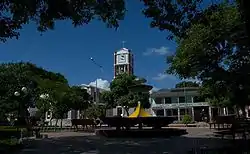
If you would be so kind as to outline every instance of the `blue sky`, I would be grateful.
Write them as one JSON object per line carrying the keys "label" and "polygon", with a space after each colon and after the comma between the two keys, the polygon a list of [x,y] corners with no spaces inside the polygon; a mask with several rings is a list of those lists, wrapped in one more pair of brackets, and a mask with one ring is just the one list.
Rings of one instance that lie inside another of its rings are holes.
{"label": "blue sky", "polygon": [[[162,74],[167,66],[165,62],[166,54],[168,54],[175,51],[176,46],[174,42],[167,40],[167,32],[162,32],[157,29],[153,29],[149,27],[150,20],[145,18],[141,12],[143,5],[138,1],[129,1],[127,4],[128,11],[126,15],[125,20],[121,22],[118,30],[108,29],[101,21],[93,21],[89,24],[78,28],[73,28],[70,22],[65,21],[56,23],[55,30],[46,32],[41,35],[36,30],[36,26],[33,24],[26,25],[21,32],[21,36],[19,40],[10,40],[6,43],[0,45],[1,56],[0,57],[0,62],[6,62],[29,61],[49,70],[62,73],[68,79],[70,84],[75,85],[84,83],[87,84],[98,79],[111,81],[113,77],[113,53],[122,47],[122,41],[126,41],[125,47],[131,49],[135,58],[135,75],[146,78],[150,84],[158,88],[170,88],[180,81],[173,76]],[[103,66],[103,72],[99,70],[99,68],[91,62],[90,57],[93,57],[99,64]]]}

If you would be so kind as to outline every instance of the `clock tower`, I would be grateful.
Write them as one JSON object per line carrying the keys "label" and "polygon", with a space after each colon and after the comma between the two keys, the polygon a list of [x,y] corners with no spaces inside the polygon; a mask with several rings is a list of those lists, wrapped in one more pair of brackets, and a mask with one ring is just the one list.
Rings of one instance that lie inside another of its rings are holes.
{"label": "clock tower", "polygon": [[124,73],[133,74],[134,72],[134,68],[133,55],[130,50],[126,48],[123,48],[118,51],[114,53],[114,78],[118,75]]}

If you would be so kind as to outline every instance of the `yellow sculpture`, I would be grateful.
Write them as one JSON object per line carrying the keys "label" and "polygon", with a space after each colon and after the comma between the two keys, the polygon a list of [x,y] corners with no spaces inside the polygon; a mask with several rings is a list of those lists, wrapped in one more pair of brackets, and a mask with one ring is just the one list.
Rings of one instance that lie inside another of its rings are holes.
{"label": "yellow sculpture", "polygon": [[147,112],[142,108],[141,109],[141,105],[139,101],[137,108],[136,106],[136,110],[130,115],[129,114],[129,118],[146,117],[151,117],[152,115]]}

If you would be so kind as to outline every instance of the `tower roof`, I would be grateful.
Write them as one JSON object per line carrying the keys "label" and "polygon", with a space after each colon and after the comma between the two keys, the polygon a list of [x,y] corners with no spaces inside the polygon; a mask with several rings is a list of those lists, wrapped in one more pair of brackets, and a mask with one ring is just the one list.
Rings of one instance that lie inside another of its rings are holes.
{"label": "tower roof", "polygon": [[121,49],[116,52],[117,54],[130,53],[130,50],[126,48],[123,48]]}

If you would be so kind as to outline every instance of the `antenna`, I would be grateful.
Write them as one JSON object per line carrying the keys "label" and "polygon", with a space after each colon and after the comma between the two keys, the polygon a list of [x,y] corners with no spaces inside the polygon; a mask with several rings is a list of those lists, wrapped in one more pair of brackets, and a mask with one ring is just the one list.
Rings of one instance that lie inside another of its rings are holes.
{"label": "antenna", "polygon": [[122,48],[124,48],[126,41],[122,41]]}

